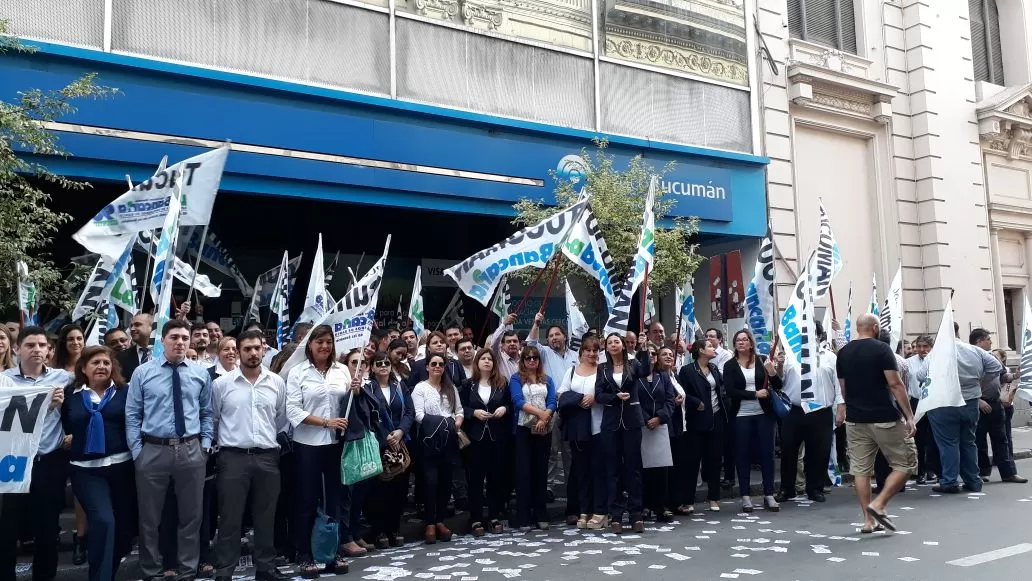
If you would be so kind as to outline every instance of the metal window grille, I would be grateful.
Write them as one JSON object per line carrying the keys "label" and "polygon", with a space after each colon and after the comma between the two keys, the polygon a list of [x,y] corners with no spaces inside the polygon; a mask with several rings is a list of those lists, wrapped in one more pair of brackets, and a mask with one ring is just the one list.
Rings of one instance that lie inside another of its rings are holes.
{"label": "metal window grille", "polygon": [[790,33],[792,37],[828,46],[847,52],[857,54],[857,46],[853,0],[788,0],[788,9]]}
{"label": "metal window grille", "polygon": [[972,58],[975,80],[988,82],[999,85],[1005,85],[1005,81],[1000,34],[999,14],[995,0],[968,0],[972,51]]}

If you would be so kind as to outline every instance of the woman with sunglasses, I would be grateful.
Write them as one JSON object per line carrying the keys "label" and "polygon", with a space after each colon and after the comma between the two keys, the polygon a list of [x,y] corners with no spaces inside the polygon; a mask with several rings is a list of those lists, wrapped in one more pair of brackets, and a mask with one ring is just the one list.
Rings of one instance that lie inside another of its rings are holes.
{"label": "woman with sunglasses", "polygon": [[447,359],[444,353],[431,352],[425,360],[427,378],[419,382],[413,389],[412,396],[415,418],[420,427],[421,466],[423,480],[424,512],[424,542],[431,545],[440,540],[447,542],[451,540],[452,532],[442,523],[451,493],[452,472],[458,461],[457,431],[463,424],[463,410],[458,391],[446,373]]}
{"label": "woman with sunglasses", "polygon": [[[654,447],[650,448],[647,442],[643,443],[644,450],[661,456],[669,455],[670,446],[669,433],[675,393],[668,374],[659,362],[660,348],[649,342],[648,347],[652,373],[638,380],[638,391],[641,403],[640,407],[642,418],[645,423],[642,433],[644,437],[662,432],[662,437],[649,439]],[[672,512],[666,509],[668,493],[668,466],[657,465],[643,469],[643,490],[644,504],[654,515],[658,522],[670,522],[673,516]]]}
{"label": "woman with sunglasses", "polygon": [[488,349],[481,349],[475,356],[471,379],[465,382],[459,392],[465,417],[462,428],[470,440],[468,469],[469,473],[468,490],[470,531],[475,536],[482,536],[487,530],[484,525],[484,486],[486,480],[487,492],[487,517],[491,519],[489,531],[496,534],[504,531],[502,523],[505,499],[503,482],[507,467],[511,461],[508,451],[511,427],[508,415],[512,407],[509,384],[501,374],[493,352]]}
{"label": "woman with sunglasses", "polygon": [[[341,437],[342,443],[365,439],[367,431],[376,434],[378,416],[373,413],[379,406],[371,391],[362,389],[370,376],[369,370],[372,354],[366,356],[368,349],[351,349],[344,359],[352,376],[349,391],[339,399],[339,414],[349,422]],[[341,550],[349,557],[360,556],[375,550],[375,546],[363,538],[361,523],[363,506],[371,480],[363,480],[350,485],[341,485],[340,536]],[[350,413],[348,406],[350,400]]]}
{"label": "woman with sunglasses", "polygon": [[413,363],[409,377],[406,383],[412,389],[420,382],[428,378],[428,366],[429,356],[435,354],[444,356],[446,361],[445,372],[453,386],[461,385],[466,379],[465,373],[460,363],[453,359],[448,358],[446,336],[441,331],[434,331],[428,336],[426,344],[426,357]]}
{"label": "woman with sunglasses", "polygon": [[578,364],[566,374],[558,391],[558,407],[562,422],[562,434],[564,441],[569,442],[571,457],[570,473],[568,477],[578,495],[576,505],[582,511],[591,511],[590,517],[585,513],[577,514],[577,529],[600,528],[609,509],[603,504],[606,497],[605,474],[601,457],[596,458],[597,441],[602,419],[602,407],[595,402],[595,387],[600,343],[596,336],[588,336],[582,340],[578,355]]}
{"label": "woman with sunglasses", "polygon": [[[621,481],[627,492],[627,507],[633,532],[639,533],[644,531],[644,523],[642,519],[642,470],[641,449],[642,429],[645,424],[640,411],[638,380],[650,376],[651,368],[648,351],[641,351],[635,359],[630,359],[624,338],[618,333],[610,333],[605,339],[607,361],[599,366],[595,388],[595,399],[604,409],[600,428],[601,444],[606,463],[607,485],[606,499],[612,532],[619,534],[623,531],[622,522],[623,507],[620,501]],[[599,528],[606,526],[602,521]]]}
{"label": "woman with sunglasses", "polygon": [[686,409],[686,414],[691,416],[688,422],[689,429],[695,431],[686,440],[689,448],[687,454],[688,458],[687,477],[683,481],[687,486],[686,496],[690,504],[694,505],[698,482],[700,466],[708,489],[709,511],[719,512],[720,488],[720,472],[723,460],[722,452],[724,437],[728,422],[727,409],[721,374],[713,360],[716,356],[716,349],[707,339],[699,339],[692,344],[690,351],[694,361],[681,368],[678,377],[679,382],[686,392],[686,398],[699,402],[694,409]]}
{"label": "woman with sunglasses", "polygon": [[526,346],[520,354],[519,371],[510,378],[509,387],[514,409],[518,411],[515,427],[516,508],[514,527],[529,528],[532,522],[536,522],[538,529],[547,530],[549,526],[546,504],[548,462],[551,450],[552,419],[557,406],[555,385],[544,372],[540,352],[536,346]]}
{"label": "woman with sunglasses", "polygon": [[[376,404],[376,413],[379,418],[377,436],[382,454],[385,450],[399,451],[409,438],[415,415],[411,398],[405,395],[400,382],[394,375],[391,358],[387,353],[378,352],[372,358],[371,376],[363,388]],[[397,547],[404,544],[404,538],[400,533],[400,519],[406,502],[408,483],[407,474],[399,474],[387,482],[379,479],[369,481],[368,499],[366,513],[376,548],[385,549],[391,546]]]}
{"label": "woman with sunglasses", "polygon": [[[299,572],[305,578],[317,578],[321,572],[312,559],[311,538],[320,497],[327,515],[340,522],[343,492],[340,474],[342,446],[337,433],[348,428],[349,420],[340,416],[339,400],[351,390],[352,378],[346,366],[337,362],[333,330],[329,325],[319,325],[312,330],[305,351],[306,360],[288,372],[286,411],[288,419],[294,428],[293,441],[297,480],[295,506],[294,530]],[[344,552],[339,552],[335,560],[327,565],[329,572],[346,573],[349,567]],[[365,550],[356,545],[350,548],[352,554],[364,554]]]}
{"label": "woman with sunglasses", "polygon": [[777,418],[772,405],[773,392],[781,390],[781,381],[771,360],[757,354],[752,333],[748,330],[740,330],[735,334],[732,342],[735,356],[726,362],[723,369],[723,380],[729,400],[728,414],[734,431],[735,458],[743,512],[753,512],[753,507],[750,496],[751,465],[755,459],[760,464],[763,484],[764,508],[773,512],[779,511],[779,506],[774,497],[774,437],[777,424]]}

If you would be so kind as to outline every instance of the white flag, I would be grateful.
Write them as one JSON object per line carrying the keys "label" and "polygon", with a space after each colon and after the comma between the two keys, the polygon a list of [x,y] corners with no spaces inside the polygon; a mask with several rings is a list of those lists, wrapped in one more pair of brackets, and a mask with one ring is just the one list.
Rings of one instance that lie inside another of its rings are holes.
{"label": "white flag", "polygon": [[655,197],[655,189],[658,182],[658,176],[653,176],[643,212],[642,229],[638,239],[634,261],[626,281],[619,288],[616,293],[615,302],[609,312],[609,316],[604,328],[604,335],[615,333],[623,334],[627,332],[629,324],[629,315],[634,293],[645,280],[647,271],[651,268],[654,262],[655,248],[655,218],[653,209]]}
{"label": "white flag", "polygon": [[589,203],[582,213],[580,218],[569,232],[567,241],[562,248],[563,254],[573,262],[598,280],[608,310],[612,310],[616,300],[613,282],[609,277],[614,263],[606,243],[602,236],[599,224],[593,213]]}
{"label": "white flag", "polygon": [[831,402],[825,402],[820,399],[821,395],[814,391],[815,386],[818,345],[815,330],[814,301],[814,274],[809,270],[814,261],[812,254],[796,281],[788,307],[782,315],[778,331],[783,348],[786,353],[786,360],[799,369],[800,379],[800,393],[801,407],[807,413],[827,407]]}
{"label": "white flag", "polygon": [[425,332],[425,319],[423,301],[421,293],[421,266],[417,266],[410,302],[408,316],[411,321],[412,329],[417,337],[422,337]]}
{"label": "white flag", "polygon": [[696,333],[700,330],[700,326],[696,319],[695,311],[694,288],[694,281],[693,277],[689,277],[682,287],[677,290],[677,303],[679,310],[678,322],[679,326],[678,333],[689,347],[695,340]]}
{"label": "white flag", "polygon": [[579,219],[588,202],[582,199],[568,208],[535,225],[525,228],[502,241],[475,254],[445,271],[446,275],[453,279],[462,291],[486,307],[502,276],[527,267],[543,268],[553,256],[557,246],[564,243],[571,228]]}
{"label": "white flag", "polygon": [[322,239],[320,232],[311,274],[303,314],[299,317],[298,322],[309,322],[317,320],[324,315],[329,304],[326,292],[324,262]]}
{"label": "white flag", "polygon": [[1032,310],[1026,297],[1024,304],[1023,325],[1023,329],[1020,350],[1020,361],[1019,365],[1020,375],[1017,395],[1028,401],[1032,402]]}
{"label": "white flag", "polygon": [[[376,306],[391,238],[389,234],[383,255],[356,283],[335,306],[333,310],[314,323],[313,330],[320,325],[329,325],[333,330],[336,350],[337,354],[345,354],[352,349],[364,347],[368,342],[375,320]],[[296,350],[284,365],[280,374],[285,380],[291,368],[305,360],[307,343],[312,330],[300,341]]]}
{"label": "white flag", "polygon": [[815,281],[814,295],[816,299],[824,298],[828,293],[832,281],[839,273],[843,266],[840,250],[831,228],[827,211],[820,201],[819,210],[820,215],[818,244],[815,255],[811,259],[814,263],[812,268]]}
{"label": "white flag", "polygon": [[44,422],[51,398],[51,392],[57,385],[12,386],[0,389],[0,417],[4,418],[4,430],[0,431],[0,448],[4,454],[0,468],[3,476],[0,480],[0,494],[21,494],[30,492],[33,465],[38,453]]}
{"label": "white flag", "polygon": [[245,325],[251,322],[260,322],[260,317],[259,302],[261,278],[259,277],[254,285],[251,299],[244,323]]}
{"label": "white flag", "polygon": [[175,256],[175,248],[179,230],[180,210],[180,188],[176,187],[171,196],[166,217],[158,244],[153,274],[151,280],[152,295],[156,308],[154,319],[155,327],[153,332],[154,344],[151,357],[158,359],[163,355],[163,345],[160,339],[163,327],[171,319],[171,308],[173,277],[172,273]]}
{"label": "white flag", "polygon": [[893,279],[886,299],[885,306],[888,316],[888,330],[890,331],[891,339],[890,347],[895,351],[902,337],[903,318],[901,268],[900,264]]}
{"label": "white flag", "polygon": [[588,331],[589,327],[585,317],[578,307],[574,296],[568,282],[564,281],[565,291],[565,298],[567,313],[567,326],[570,338],[569,345],[570,349],[579,350],[582,336]]}
{"label": "white flag", "polygon": [[753,336],[757,352],[769,357],[773,339],[775,270],[775,264],[772,239],[769,234],[761,242],[753,277],[746,291],[745,302],[747,310],[747,325]]}
{"label": "white flag", "polygon": [[959,381],[957,367],[957,351],[951,298],[946,305],[933,347],[927,356],[928,374],[921,386],[922,393],[914,415],[915,424],[929,411],[943,407],[961,407],[965,405]]}
{"label": "white flag", "polygon": [[113,259],[119,256],[129,239],[138,232],[163,227],[174,189],[181,188],[181,226],[202,226],[209,223],[213,206],[228,153],[228,147],[222,147],[177,163],[170,167],[161,169],[150,178],[134,186],[105,207],[72,237],[88,249]]}
{"label": "white flag", "polygon": [[73,310],[71,316],[72,320],[78,320],[98,310],[105,299],[104,295],[108,280],[112,272],[111,264],[104,257],[100,255]]}

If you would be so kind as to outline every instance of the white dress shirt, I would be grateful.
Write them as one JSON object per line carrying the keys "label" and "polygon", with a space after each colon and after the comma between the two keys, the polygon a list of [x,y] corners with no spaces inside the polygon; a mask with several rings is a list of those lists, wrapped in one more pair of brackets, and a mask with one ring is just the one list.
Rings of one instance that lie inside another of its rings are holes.
{"label": "white dress shirt", "polygon": [[411,395],[415,411],[415,421],[420,424],[426,415],[449,416],[456,420],[463,415],[463,409],[460,402],[458,390],[452,387],[455,404],[455,410],[450,404],[448,398],[441,393],[433,386],[426,381],[421,381],[416,386]]}
{"label": "white dress shirt", "polygon": [[731,359],[733,358],[733,352],[723,347],[716,347],[716,354],[712,362],[717,366],[718,369],[723,370],[724,365]]}
{"label": "white dress shirt", "polygon": [[[818,365],[811,373],[814,384],[812,390],[816,398],[828,406],[844,404],[836,369],[837,357],[831,350],[821,348],[818,352]],[[790,358],[786,358],[784,369],[783,390],[790,398],[794,406],[801,406],[800,392],[801,388],[800,368]]]}
{"label": "white dress shirt", "polygon": [[553,383],[561,382],[561,378],[569,374],[569,370],[577,366],[579,362],[579,356],[577,352],[568,348],[561,355],[549,345],[541,344],[534,335],[528,337],[527,344],[533,346],[537,346],[540,352],[545,371],[548,376],[553,379]]}
{"label": "white dress shirt", "polygon": [[915,354],[906,359],[908,372],[906,382],[907,390],[908,394],[911,399],[921,399],[923,391],[921,385],[927,379],[929,368],[927,356],[923,357]]}
{"label": "white dress shirt", "polygon": [[286,385],[279,376],[262,367],[258,378],[253,384],[238,369],[217,378],[213,383],[212,400],[214,415],[214,429],[218,445],[223,447],[273,449],[278,448],[277,435],[286,424]]}
{"label": "white dress shirt", "polygon": [[302,423],[310,415],[326,418],[340,417],[339,400],[349,391],[352,377],[346,365],[334,362],[324,377],[311,362],[307,360],[289,371],[286,386],[286,414],[289,421],[294,427],[294,441],[303,444],[315,446],[332,444],[335,440],[335,432],[322,427]]}

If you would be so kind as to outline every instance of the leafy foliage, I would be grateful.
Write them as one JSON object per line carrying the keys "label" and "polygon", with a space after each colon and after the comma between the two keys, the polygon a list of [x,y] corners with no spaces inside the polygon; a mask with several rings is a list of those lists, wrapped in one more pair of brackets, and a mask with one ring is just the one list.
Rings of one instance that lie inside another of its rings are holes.
{"label": "leafy foliage", "polygon": [[[118,89],[97,85],[95,72],[82,76],[62,89],[46,91],[35,89],[17,93],[12,102],[9,95],[0,95],[0,272],[11,273],[0,278],[0,306],[7,307],[17,304],[17,279],[13,276],[17,260],[26,262],[43,302],[67,309],[75,303],[76,278],[81,278],[81,269],[63,272],[54,265],[47,251],[59,226],[69,221],[71,216],[52,208],[51,195],[41,188],[80,191],[91,186],[87,183],[71,180],[50,171],[43,165],[19,156],[25,152],[38,156],[68,156],[47,124],[76,111],[73,101],[85,98],[105,98],[118,94]],[[0,19],[0,57],[9,52],[33,53],[34,48],[20,43],[16,37],[7,35],[8,22]]]}
{"label": "leafy foliage", "polygon": [[[674,168],[672,162],[658,172],[640,156],[635,156],[626,170],[619,170],[614,165],[614,157],[606,152],[607,141],[596,139],[593,156],[585,149],[582,154],[585,165],[582,180],[586,179],[586,189],[591,192],[591,206],[614,262],[611,279],[622,284],[630,273],[642,224],[642,217],[652,175],[663,176]],[[649,273],[649,284],[656,294],[663,294],[682,284],[696,270],[703,259],[697,253],[697,245],[689,242],[698,231],[698,218],[666,217],[676,201],[657,189],[654,209],[657,224],[655,266]],[[517,215],[512,222],[521,227],[538,223],[574,203],[580,195],[572,181],[558,179],[554,205],[538,200],[523,199],[514,205]],[[593,281],[587,272],[564,260],[559,271],[561,276],[580,276]],[[537,272],[524,270],[519,276],[532,278]],[[588,284],[594,290],[598,285]]]}

